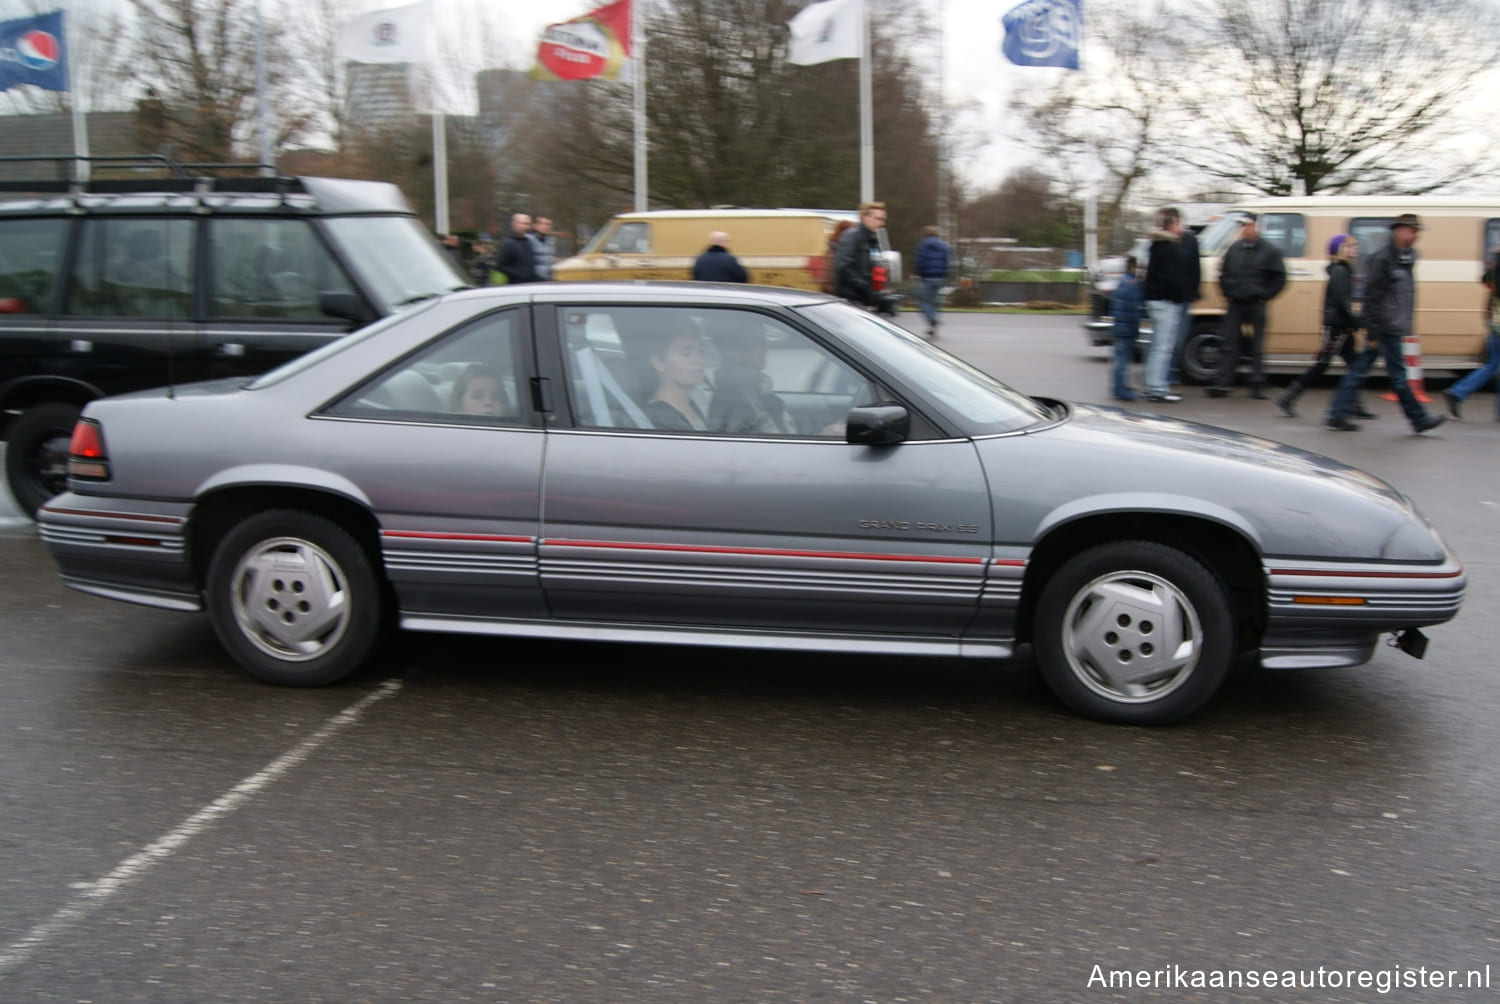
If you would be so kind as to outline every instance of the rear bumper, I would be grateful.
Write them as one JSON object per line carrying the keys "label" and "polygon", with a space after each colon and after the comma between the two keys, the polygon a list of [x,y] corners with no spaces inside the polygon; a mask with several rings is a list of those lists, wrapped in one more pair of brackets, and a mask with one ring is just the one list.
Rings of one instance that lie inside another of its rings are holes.
{"label": "rear bumper", "polygon": [[79,591],[160,608],[188,611],[203,610],[201,593],[194,573],[185,530],[191,505],[84,496],[69,492],[52,499],[37,512],[39,535],[56,562],[64,584]]}

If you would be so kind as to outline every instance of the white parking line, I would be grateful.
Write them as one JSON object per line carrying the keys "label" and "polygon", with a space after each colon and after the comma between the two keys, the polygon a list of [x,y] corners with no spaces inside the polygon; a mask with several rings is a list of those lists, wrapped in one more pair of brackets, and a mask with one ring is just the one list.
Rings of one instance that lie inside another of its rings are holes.
{"label": "white parking line", "polygon": [[329,719],[311,736],[185,820],[182,824],[125,860],[108,874],[82,891],[53,915],[0,952],[0,976],[22,964],[37,950],[86,917],[157,865],[167,860],[191,839],[223,817],[233,812],[263,789],[305,761],[339,732],[355,723],[365,711],[376,703],[394,695],[401,689],[400,681],[385,681],[378,689]]}

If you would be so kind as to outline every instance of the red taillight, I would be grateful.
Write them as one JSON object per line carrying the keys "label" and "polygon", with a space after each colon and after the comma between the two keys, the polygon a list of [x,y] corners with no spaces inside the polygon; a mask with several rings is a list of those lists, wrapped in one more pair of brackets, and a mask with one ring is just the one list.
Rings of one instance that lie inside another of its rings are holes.
{"label": "red taillight", "polygon": [[809,256],[807,264],[814,286],[821,289],[824,285],[826,262],[824,256]]}
{"label": "red taillight", "polygon": [[81,419],[75,424],[70,441],[68,465],[68,476],[94,480],[106,479],[110,476],[108,461],[103,441],[102,429],[96,421],[89,419]]}
{"label": "red taillight", "polygon": [[0,314],[18,314],[26,312],[26,303],[22,298],[16,297],[0,297]]}

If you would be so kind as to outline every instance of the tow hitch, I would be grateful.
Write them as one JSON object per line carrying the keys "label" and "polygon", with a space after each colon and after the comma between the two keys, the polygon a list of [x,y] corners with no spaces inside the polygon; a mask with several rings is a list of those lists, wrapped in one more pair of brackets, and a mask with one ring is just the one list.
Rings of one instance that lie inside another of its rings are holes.
{"label": "tow hitch", "polygon": [[1419,660],[1424,658],[1428,645],[1428,639],[1419,629],[1409,629],[1392,636],[1390,644],[1394,647]]}

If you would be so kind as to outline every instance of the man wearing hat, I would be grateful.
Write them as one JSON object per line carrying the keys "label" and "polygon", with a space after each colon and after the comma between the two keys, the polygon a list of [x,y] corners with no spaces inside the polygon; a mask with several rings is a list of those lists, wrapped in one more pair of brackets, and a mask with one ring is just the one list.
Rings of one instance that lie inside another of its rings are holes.
{"label": "man wearing hat", "polygon": [[1220,285],[1227,302],[1223,331],[1224,351],[1212,385],[1208,389],[1209,396],[1222,397],[1227,394],[1238,364],[1245,325],[1250,325],[1252,332],[1251,350],[1252,366],[1250,382],[1252,398],[1265,399],[1262,353],[1266,318],[1266,303],[1281,292],[1286,282],[1286,270],[1280,250],[1259,235],[1257,214],[1244,213],[1240,238],[1226,251],[1221,264]]}
{"label": "man wearing hat", "polygon": [[1414,245],[1422,227],[1418,216],[1409,213],[1398,216],[1391,226],[1391,239],[1370,257],[1365,268],[1364,304],[1362,314],[1367,333],[1366,345],[1340,383],[1329,410],[1326,425],[1342,432],[1360,428],[1349,419],[1356,396],[1377,356],[1384,357],[1389,382],[1415,432],[1421,433],[1442,425],[1448,416],[1428,414],[1407,383],[1402,341],[1413,329],[1415,287],[1413,269],[1417,256]]}

